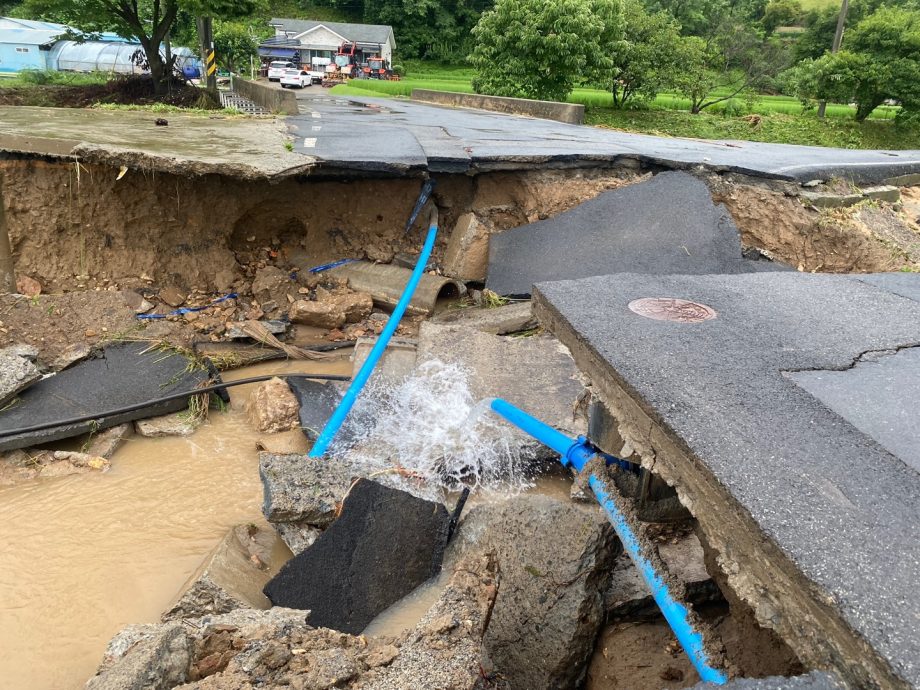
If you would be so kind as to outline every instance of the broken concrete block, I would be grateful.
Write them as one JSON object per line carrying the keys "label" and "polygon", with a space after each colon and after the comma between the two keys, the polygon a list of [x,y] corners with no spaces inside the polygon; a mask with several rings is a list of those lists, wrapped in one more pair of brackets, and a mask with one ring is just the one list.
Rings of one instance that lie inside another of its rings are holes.
{"label": "broken concrete block", "polygon": [[299,425],[304,435],[311,440],[315,440],[338,405],[342,396],[338,389],[330,382],[318,382],[307,378],[288,378],[288,385],[296,397],[299,405]]}
{"label": "broken concrete block", "polygon": [[52,370],[60,372],[77,363],[88,358],[92,353],[92,349],[87,343],[76,343],[69,346],[64,350],[54,359],[48,364]]}
{"label": "broken concrete block", "polygon": [[302,455],[275,455],[263,452],[260,456],[259,471],[263,486],[264,500],[262,511],[268,521],[274,523],[297,523],[326,528],[334,519],[337,507],[356,477],[362,476],[359,469],[339,459],[313,458]]}
{"label": "broken concrete block", "polygon": [[87,682],[85,690],[112,690],[139,689],[166,690],[186,681],[190,656],[190,644],[180,623],[172,623],[164,626],[152,625],[132,625],[124,629],[111,640],[106,650],[103,663],[96,675]]}
{"label": "broken concrete block", "polygon": [[682,172],[663,172],[644,182],[628,185],[602,194],[554,217],[492,235],[486,287],[501,295],[528,296],[534,283],[620,273],[668,274],[722,274],[743,272],[739,231],[724,206],[715,204],[705,183],[690,174]]}
{"label": "broken concrete block", "polygon": [[322,532],[322,529],[299,522],[281,522],[273,524],[280,537],[295,556],[301,553],[313,544]]}
{"label": "broken concrete block", "polygon": [[[586,430],[586,416],[580,413],[578,405],[585,391],[574,362],[567,349],[551,336],[537,335],[519,338],[493,335],[454,325],[440,325],[424,322],[420,328],[418,362],[433,360],[456,363],[471,373],[470,385],[474,399],[503,398],[544,422],[572,436],[584,434]],[[548,457],[552,452],[516,428],[513,433],[527,454],[536,457]]]}
{"label": "broken concrete block", "polygon": [[[288,322],[275,319],[270,320],[262,320],[257,323],[270,333],[277,336],[285,333],[290,325]],[[249,333],[247,333],[236,324],[232,324],[227,330],[224,335],[228,338],[234,340],[245,339],[254,337]],[[206,344],[205,348],[215,346],[212,344]],[[264,346],[260,349],[264,349]]]}
{"label": "broken concrete block", "polygon": [[181,594],[162,616],[163,621],[200,617],[205,615],[226,613],[239,608],[267,609],[270,605],[261,590],[280,566],[279,537],[273,530],[252,525],[240,525],[231,529],[200,567],[183,586]]}
{"label": "broken concrete block", "polygon": [[310,445],[306,437],[299,428],[288,431],[267,434],[259,438],[255,444],[258,450],[278,455],[299,454],[306,454],[310,449]]}
{"label": "broken concrete block", "polygon": [[[388,344],[374,369],[373,378],[379,380],[383,380],[390,384],[395,384],[402,381],[411,374],[416,365],[417,349],[417,340],[393,338]],[[377,337],[363,337],[356,340],[353,355],[353,377],[358,373],[377,341]]]}
{"label": "broken concrete block", "polygon": [[858,193],[848,194],[839,194],[817,191],[819,192],[804,191],[800,193],[800,198],[805,202],[817,208],[840,208],[854,205],[864,199],[863,195]]}
{"label": "broken concrete block", "polygon": [[89,455],[95,455],[110,460],[121,443],[128,438],[134,433],[134,428],[132,424],[126,423],[102,431],[92,436],[86,451]]}
{"label": "broken concrete block", "polygon": [[[692,533],[680,537],[675,543],[665,542],[658,545],[659,556],[666,568],[671,582],[684,584],[684,600],[696,604],[711,600],[720,596],[718,589],[706,569],[703,549],[697,537]],[[645,582],[625,552],[617,558],[611,571],[610,583],[604,595],[607,620],[629,616],[660,615],[659,611]]]}
{"label": "broken concrete block", "polygon": [[0,356],[11,356],[24,358],[34,363],[40,353],[37,347],[24,343],[18,343],[0,349]]}
{"label": "broken concrete block", "polygon": [[497,559],[501,582],[484,641],[484,652],[513,688],[543,689],[581,687],[597,635],[604,621],[603,597],[616,551],[616,541],[612,529],[600,511],[587,509],[543,495],[524,494],[499,502],[475,505],[463,519],[448,553],[446,567],[475,553],[493,553]]}
{"label": "broken concrete block", "polygon": [[323,301],[298,300],[291,304],[289,311],[289,320],[294,323],[321,328],[331,329],[341,327],[345,322],[345,314],[338,306],[329,302]]}
{"label": "broken concrete block", "polygon": [[[81,422],[0,438],[0,450],[33,446],[109,428],[126,422],[186,409],[188,397],[149,403],[171,394],[190,392],[210,379],[208,373],[202,369],[189,366],[189,360],[180,353],[152,348],[148,342],[121,342],[106,346],[98,355],[35,383],[20,394],[20,404],[0,414],[0,431],[10,431],[44,423],[55,423],[85,415],[91,416],[93,421]],[[140,405],[140,409],[103,416],[106,412]]]}
{"label": "broken concrete block", "polygon": [[135,421],[135,429],[140,436],[147,437],[182,436],[188,436],[194,433],[201,421],[199,417],[193,415],[188,411],[183,411],[146,419]]}
{"label": "broken concrete block", "polygon": [[527,300],[493,308],[470,308],[447,310],[441,312],[433,317],[429,322],[437,324],[461,326],[479,331],[496,335],[502,335],[529,330],[537,326],[537,322],[532,313],[531,301]]}
{"label": "broken concrete block", "polygon": [[341,309],[345,319],[345,323],[357,323],[363,320],[369,316],[373,309],[373,300],[370,294],[363,292],[354,292],[335,296],[333,300],[337,307]]}
{"label": "broken concrete block", "polygon": [[1,353],[0,358],[0,406],[16,396],[17,394],[30,386],[41,378],[41,374],[36,366],[28,359],[16,355]]}
{"label": "broken concrete block", "polygon": [[451,233],[443,262],[444,274],[461,280],[483,282],[486,278],[489,255],[489,236],[492,230],[490,224],[483,222],[475,213],[465,213],[458,218]]}
{"label": "broken concrete block", "polygon": [[309,610],[308,622],[312,625],[354,634],[360,633],[374,617],[434,575],[439,570],[446,542],[449,516],[443,505],[417,498],[408,493],[362,478],[355,483],[344,499],[340,516],[318,538],[312,546],[287,563],[265,588],[265,593],[274,605]]}
{"label": "broken concrete block", "polygon": [[285,381],[276,377],[259,385],[250,395],[246,408],[248,419],[258,431],[272,433],[291,430],[299,426],[299,407],[298,400]]}
{"label": "broken concrete block", "polygon": [[896,203],[900,201],[900,189],[892,185],[879,185],[881,186],[870,187],[862,189],[862,195],[865,198],[892,203]]}

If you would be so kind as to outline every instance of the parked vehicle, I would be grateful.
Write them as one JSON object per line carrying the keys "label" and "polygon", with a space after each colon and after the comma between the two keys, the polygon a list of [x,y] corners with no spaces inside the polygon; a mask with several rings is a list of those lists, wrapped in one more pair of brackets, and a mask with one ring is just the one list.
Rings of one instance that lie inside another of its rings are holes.
{"label": "parked vehicle", "polygon": [[293,87],[302,88],[312,85],[313,78],[308,70],[299,68],[293,68],[291,69],[286,69],[280,79],[281,88]]}
{"label": "parked vehicle", "polygon": [[279,81],[287,69],[294,68],[294,64],[289,61],[272,61],[269,66],[267,76],[269,81]]}
{"label": "parked vehicle", "polygon": [[388,62],[378,55],[368,57],[367,63],[362,68],[365,78],[376,79],[382,79],[387,80],[391,77],[392,73]]}
{"label": "parked vehicle", "polygon": [[341,44],[336,55],[331,63],[326,66],[325,80],[338,81],[348,78],[356,78],[358,71],[355,60],[357,51],[357,44],[352,42]]}
{"label": "parked vehicle", "polygon": [[316,57],[311,58],[311,67],[309,70],[313,83],[321,83],[326,75],[326,69],[328,65],[332,63],[332,58]]}

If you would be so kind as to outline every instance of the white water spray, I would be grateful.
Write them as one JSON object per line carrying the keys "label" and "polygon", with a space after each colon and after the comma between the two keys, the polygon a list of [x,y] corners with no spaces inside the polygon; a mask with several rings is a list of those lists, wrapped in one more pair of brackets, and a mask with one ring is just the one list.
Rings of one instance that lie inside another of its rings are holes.
{"label": "white water spray", "polygon": [[451,490],[465,487],[517,491],[529,486],[516,435],[512,429],[488,412],[491,400],[474,401],[469,381],[471,373],[458,365],[431,360],[418,366],[411,376],[395,385],[375,376],[360,397],[343,429],[343,437],[350,438],[348,454],[352,459],[381,469],[397,471],[404,477]]}

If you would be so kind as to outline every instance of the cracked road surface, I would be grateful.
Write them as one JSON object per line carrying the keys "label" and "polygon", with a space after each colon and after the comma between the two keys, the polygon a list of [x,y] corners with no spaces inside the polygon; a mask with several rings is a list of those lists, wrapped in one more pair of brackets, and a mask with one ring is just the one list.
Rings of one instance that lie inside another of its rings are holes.
{"label": "cracked road surface", "polygon": [[895,176],[920,171],[920,151],[868,151],[736,141],[712,141],[644,135],[469,109],[451,108],[394,99],[339,96],[313,88],[300,93],[301,115],[287,119],[296,140],[294,151],[317,157],[319,169],[399,174],[452,172],[459,173],[539,167],[602,165],[628,159],[673,169],[701,166],[717,171],[734,171],[762,177],[801,181],[846,176],[860,183],[871,183]]}

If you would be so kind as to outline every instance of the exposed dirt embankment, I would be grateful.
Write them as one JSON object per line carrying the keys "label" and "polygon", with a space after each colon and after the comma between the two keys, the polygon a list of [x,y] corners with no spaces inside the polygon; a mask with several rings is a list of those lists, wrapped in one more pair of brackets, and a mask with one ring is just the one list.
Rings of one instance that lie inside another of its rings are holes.
{"label": "exposed dirt embankment", "polygon": [[[869,201],[849,208],[823,209],[812,208],[799,197],[790,194],[796,190],[791,187],[785,191],[757,185],[734,183],[717,176],[711,176],[708,181],[715,201],[725,204],[741,233],[742,244],[764,250],[774,257],[804,271],[833,272],[882,272],[920,265],[920,228],[916,214],[911,215],[908,203],[902,208],[883,202]],[[905,202],[911,197],[911,187],[904,190]]]}
{"label": "exposed dirt embankment", "polygon": [[[5,177],[4,197],[18,273],[36,278],[47,292],[98,286],[143,287],[152,281],[208,290],[229,290],[240,277],[240,263],[263,257],[308,266],[348,257],[389,262],[401,251],[418,251],[421,233],[404,233],[405,223],[420,190],[420,180],[404,179],[357,180],[352,182],[287,179],[274,185],[209,175],[193,178],[128,170],[120,179],[117,167],[21,159],[0,161]],[[444,229],[450,229],[458,216],[475,208],[501,230],[555,214],[601,192],[635,179],[633,174],[610,171],[537,171],[517,174],[488,174],[475,177],[443,176],[435,193]],[[443,231],[435,256],[441,255],[450,233]]]}

